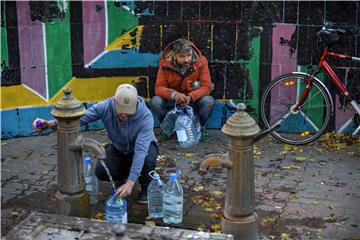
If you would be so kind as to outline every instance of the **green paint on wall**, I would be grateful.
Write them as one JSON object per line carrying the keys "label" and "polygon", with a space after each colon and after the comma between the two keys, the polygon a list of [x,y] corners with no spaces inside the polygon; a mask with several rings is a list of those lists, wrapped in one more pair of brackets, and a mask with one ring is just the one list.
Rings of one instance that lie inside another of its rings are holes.
{"label": "green paint on wall", "polygon": [[[309,108],[310,109],[304,109],[302,110],[307,117],[309,117],[312,122],[318,127],[322,125],[323,121],[323,109],[321,108],[317,108],[313,109]],[[312,106],[320,106],[324,104],[323,102],[323,98],[318,93],[318,91],[313,91],[318,89],[316,88],[312,88],[309,94],[308,99],[311,99],[310,102],[306,102]],[[317,77],[320,81],[324,81],[324,74],[322,71]],[[300,70],[303,72],[307,72],[308,68],[304,66],[300,66]],[[304,83],[300,88],[300,92],[304,92],[305,84]],[[314,69],[316,69],[316,66],[314,66]]]}
{"label": "green paint on wall", "polygon": [[252,58],[248,61],[244,61],[240,60],[240,63],[245,65],[248,70],[249,74],[250,81],[252,85],[253,93],[253,98],[251,99],[243,99],[243,101],[247,106],[251,106],[251,108],[255,109],[253,113],[252,111],[250,114],[258,123],[259,117],[259,67],[260,61],[259,63],[260,55],[260,36],[258,36],[253,38],[251,42],[249,51],[252,53]]}
{"label": "green paint on wall", "polygon": [[70,9],[67,9],[64,20],[57,19],[50,23],[45,23],[46,45],[47,69],[47,73],[49,93],[49,98],[53,97],[72,77],[71,49],[70,26],[69,15],[70,17]]}
{"label": "green paint on wall", "polygon": [[114,2],[112,1],[108,1],[107,4],[107,13],[108,19],[107,17],[108,27],[108,45],[112,42],[117,38],[121,36],[138,25],[138,18],[125,9],[121,7],[116,7]]}
{"label": "green paint on wall", "polygon": [[8,52],[7,41],[7,32],[5,27],[1,27],[1,65],[2,67],[4,63],[5,66],[9,66]]}

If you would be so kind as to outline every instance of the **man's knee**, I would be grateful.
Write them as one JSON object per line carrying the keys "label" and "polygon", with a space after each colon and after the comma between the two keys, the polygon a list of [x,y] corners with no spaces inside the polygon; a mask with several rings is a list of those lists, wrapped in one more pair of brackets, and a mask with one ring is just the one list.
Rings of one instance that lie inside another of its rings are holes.
{"label": "man's knee", "polygon": [[202,109],[206,109],[211,110],[215,104],[215,99],[211,96],[206,96],[202,97],[199,101],[200,101],[200,105]]}
{"label": "man's knee", "polygon": [[151,109],[154,110],[160,109],[164,102],[164,99],[162,97],[158,96],[154,96],[151,100]]}

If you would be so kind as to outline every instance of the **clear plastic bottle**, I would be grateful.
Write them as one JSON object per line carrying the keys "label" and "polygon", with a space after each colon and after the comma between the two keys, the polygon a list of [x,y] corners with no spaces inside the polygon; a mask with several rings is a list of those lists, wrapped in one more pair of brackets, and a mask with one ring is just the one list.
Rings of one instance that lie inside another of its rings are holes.
{"label": "clear plastic bottle", "polygon": [[182,222],[183,216],[183,190],[179,182],[178,183],[177,174],[175,173],[170,173],[169,177],[169,181],[166,184],[164,189],[163,206],[163,221],[168,224],[178,224]]}
{"label": "clear plastic bottle", "polygon": [[148,186],[147,190],[148,200],[148,209],[149,217],[154,218],[159,218],[163,217],[163,195],[164,185],[160,178],[159,174],[154,171],[154,170],[149,173],[150,177],[152,177],[152,180]]}
{"label": "clear plastic bottle", "polygon": [[200,140],[201,138],[201,127],[198,115],[194,112],[192,107],[188,106],[187,105],[186,110],[188,114],[192,120],[193,133],[194,133],[196,145]]}
{"label": "clear plastic bottle", "polygon": [[160,125],[162,132],[163,133],[169,137],[174,133],[175,129],[175,123],[178,115],[176,109],[176,108],[166,113],[165,118],[164,118]]}
{"label": "clear plastic bottle", "polygon": [[89,156],[85,156],[83,160],[84,168],[84,175],[85,185],[85,189],[88,193],[89,194],[90,204],[96,204],[98,203],[99,195],[99,183],[97,178],[95,175],[95,170],[92,164],[92,160]]}
{"label": "clear plastic bottle", "polygon": [[115,192],[113,191],[111,196],[106,200],[105,207],[105,218],[107,221],[114,222],[123,223],[127,223],[127,201],[123,198],[115,195]]}
{"label": "clear plastic bottle", "polygon": [[[175,123],[175,128],[177,135],[178,141],[181,148],[187,148],[191,147],[195,145],[199,142],[201,135],[201,126],[199,130],[194,126],[196,126],[193,122],[193,117],[192,108],[190,107],[186,107],[188,108],[178,112],[178,117]],[[199,134],[196,132],[200,130]],[[192,110],[187,109],[189,108]]]}

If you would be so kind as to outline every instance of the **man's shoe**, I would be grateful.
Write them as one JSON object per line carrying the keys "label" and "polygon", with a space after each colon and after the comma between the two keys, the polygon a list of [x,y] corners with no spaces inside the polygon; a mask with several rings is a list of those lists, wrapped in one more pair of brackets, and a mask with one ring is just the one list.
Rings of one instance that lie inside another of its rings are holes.
{"label": "man's shoe", "polygon": [[147,190],[141,190],[138,198],[137,202],[141,204],[147,204],[148,202],[147,194]]}
{"label": "man's shoe", "polygon": [[165,134],[162,132],[159,134],[159,138],[161,141],[165,141],[169,139],[169,137]]}
{"label": "man's shoe", "polygon": [[201,137],[200,141],[203,142],[207,141],[209,138],[208,132],[205,127],[201,127]]}

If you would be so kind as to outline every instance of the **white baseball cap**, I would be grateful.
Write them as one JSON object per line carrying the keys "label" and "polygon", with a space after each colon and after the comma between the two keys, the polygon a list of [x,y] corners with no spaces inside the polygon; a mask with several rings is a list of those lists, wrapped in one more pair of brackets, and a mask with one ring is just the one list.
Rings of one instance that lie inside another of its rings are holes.
{"label": "white baseball cap", "polygon": [[116,111],[118,114],[123,113],[131,115],[135,113],[136,112],[138,95],[137,90],[133,85],[127,84],[123,84],[119,85],[114,96],[115,104]]}

